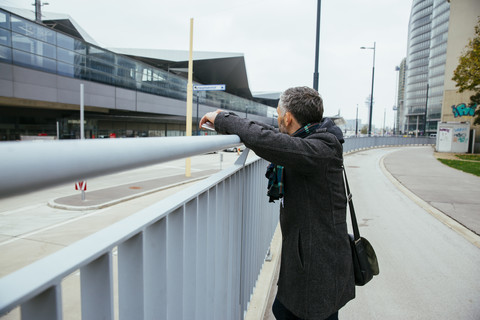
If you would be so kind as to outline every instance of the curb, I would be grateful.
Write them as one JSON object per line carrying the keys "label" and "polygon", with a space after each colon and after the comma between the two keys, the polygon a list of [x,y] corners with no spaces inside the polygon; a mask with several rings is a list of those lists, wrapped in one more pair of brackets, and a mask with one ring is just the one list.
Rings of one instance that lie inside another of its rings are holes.
{"label": "curb", "polygon": [[480,249],[480,236],[479,236],[443,212],[437,209],[416,195],[406,187],[389,172],[386,168],[384,164],[384,160],[385,156],[380,159],[380,167],[387,178],[401,191],[408,197],[435,218],[444,224],[448,227],[456,232],[463,237],[468,241]]}
{"label": "curb", "polygon": [[127,201],[147,195],[182,185],[203,180],[209,176],[200,177],[172,184],[156,188],[150,190],[124,197],[116,199],[102,203],[94,205],[86,206],[76,206],[72,205],[60,204],[55,202],[56,199],[53,199],[48,202],[48,206],[58,209],[73,211],[83,211],[96,210],[104,208],[115,205],[119,203]]}
{"label": "curb", "polygon": [[270,247],[270,251],[272,256],[272,261],[264,261],[261,271],[259,275],[248,306],[245,315],[244,320],[260,320],[264,318],[270,297],[272,286],[280,264],[280,260],[282,240],[280,225],[278,222]]}

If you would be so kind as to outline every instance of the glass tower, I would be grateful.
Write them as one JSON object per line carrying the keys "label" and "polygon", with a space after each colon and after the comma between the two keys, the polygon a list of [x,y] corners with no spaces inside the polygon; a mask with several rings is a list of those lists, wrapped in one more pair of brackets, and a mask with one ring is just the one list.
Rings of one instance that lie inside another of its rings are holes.
{"label": "glass tower", "polygon": [[407,58],[406,85],[405,92],[405,133],[415,134],[436,133],[437,123],[441,117],[447,39],[449,14],[449,3],[445,0],[413,0],[409,26]]}
{"label": "glass tower", "polygon": [[428,95],[427,116],[426,129],[427,133],[436,133],[437,129],[437,124],[441,119],[442,103],[443,99],[445,68],[446,60],[447,38],[449,22],[450,4],[445,0],[434,0],[432,16],[432,22],[430,48],[428,71],[428,80],[429,88]]}

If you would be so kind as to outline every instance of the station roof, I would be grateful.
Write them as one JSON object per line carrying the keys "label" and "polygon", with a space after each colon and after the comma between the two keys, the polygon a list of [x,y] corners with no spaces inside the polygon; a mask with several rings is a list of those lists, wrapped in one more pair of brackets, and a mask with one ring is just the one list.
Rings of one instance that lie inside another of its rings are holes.
{"label": "station roof", "polygon": [[[193,80],[202,84],[226,84],[226,92],[249,99],[254,99],[249,88],[245,61],[243,53],[233,53],[194,51],[192,56],[193,62]],[[108,50],[131,57],[132,58],[146,63],[152,66],[186,77],[188,70],[188,66],[189,52],[180,50],[141,49],[125,48],[108,48]]]}
{"label": "station roof", "polygon": [[[42,23],[56,30],[58,30],[71,35],[75,37],[97,46],[101,46],[68,14],[55,13],[42,11]],[[23,17],[30,20],[35,21],[35,12],[31,10],[24,9],[12,7],[1,7],[13,13]]]}
{"label": "station roof", "polygon": [[[226,84],[226,92],[238,96],[276,107],[280,93],[263,93],[252,95],[249,87],[244,53],[193,51],[193,77],[194,81],[203,84]],[[188,66],[189,52],[186,50],[179,50],[135,48],[106,48],[107,50],[130,57],[136,60],[141,61],[150,65],[181,76],[186,78],[188,74]],[[54,29],[83,40],[96,46],[101,47],[70,15],[42,11],[42,23]],[[5,7],[6,10],[31,20],[35,21],[35,12],[31,10],[22,9],[10,7]]]}

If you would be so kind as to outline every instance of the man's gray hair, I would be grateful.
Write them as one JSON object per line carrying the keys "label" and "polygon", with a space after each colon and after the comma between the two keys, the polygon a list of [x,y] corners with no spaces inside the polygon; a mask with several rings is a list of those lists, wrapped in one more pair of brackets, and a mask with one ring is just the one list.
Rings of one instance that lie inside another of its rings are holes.
{"label": "man's gray hair", "polygon": [[285,112],[289,111],[301,126],[311,123],[321,122],[324,110],[323,107],[323,100],[317,91],[308,87],[293,87],[284,91],[280,97],[279,104],[280,109]]}

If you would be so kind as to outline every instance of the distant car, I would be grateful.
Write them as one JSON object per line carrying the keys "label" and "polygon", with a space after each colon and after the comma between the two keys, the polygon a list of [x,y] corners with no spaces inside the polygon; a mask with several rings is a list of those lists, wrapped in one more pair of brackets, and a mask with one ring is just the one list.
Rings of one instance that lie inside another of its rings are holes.
{"label": "distant car", "polygon": [[436,138],[437,134],[430,134],[430,138]]}
{"label": "distant car", "polygon": [[243,145],[241,146],[235,147],[231,147],[223,150],[223,151],[228,152],[239,152],[237,151],[242,152],[245,148],[245,146]]}

